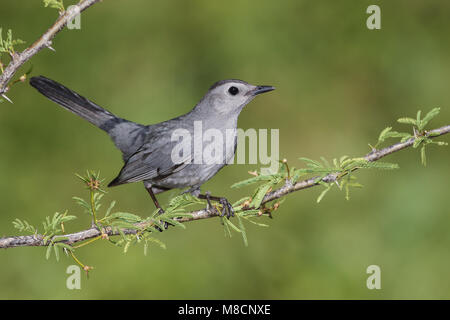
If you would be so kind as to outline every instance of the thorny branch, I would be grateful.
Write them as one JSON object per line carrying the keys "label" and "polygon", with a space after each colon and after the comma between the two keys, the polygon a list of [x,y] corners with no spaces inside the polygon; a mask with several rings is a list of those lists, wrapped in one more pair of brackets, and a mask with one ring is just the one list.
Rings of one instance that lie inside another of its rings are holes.
{"label": "thorny branch", "polygon": [[[316,176],[308,179],[293,183],[288,179],[283,186],[266,194],[261,204],[261,207],[267,203],[285,196],[293,192],[320,185]],[[55,236],[51,242],[56,242],[60,241],[70,245],[90,239],[105,236],[114,236],[119,234],[108,227],[101,230],[93,226],[92,228],[75,233]],[[44,243],[44,236],[39,234],[28,236],[17,236],[0,238],[0,248],[8,248],[24,246],[44,246],[49,245]],[[370,162],[376,161],[388,155],[406,148],[413,146],[414,142],[419,137],[414,137],[404,142],[397,143],[388,147],[378,150],[374,150],[363,157]],[[216,212],[205,209],[189,212],[186,216],[175,219],[179,222],[187,222],[215,217],[219,216]],[[425,135],[430,138],[434,138],[445,134],[450,133],[450,124],[443,127],[429,131]],[[322,178],[322,181],[327,183],[337,181],[343,177],[336,174],[330,174]],[[122,233],[129,234],[135,234],[139,231],[135,229],[124,229]],[[137,227],[145,227],[142,223],[135,226]],[[256,209],[254,208],[248,208],[243,210]]]}
{"label": "thorny branch", "polygon": [[11,53],[11,61],[0,76],[0,95],[4,97],[6,100],[10,101],[5,95],[10,88],[9,83],[20,67],[29,60],[41,50],[44,48],[48,48],[52,50],[52,40],[56,35],[61,30],[80,13],[101,0],[81,0],[77,5],[72,6],[61,14],[53,25],[37,40],[30,46],[21,52],[15,52]]}

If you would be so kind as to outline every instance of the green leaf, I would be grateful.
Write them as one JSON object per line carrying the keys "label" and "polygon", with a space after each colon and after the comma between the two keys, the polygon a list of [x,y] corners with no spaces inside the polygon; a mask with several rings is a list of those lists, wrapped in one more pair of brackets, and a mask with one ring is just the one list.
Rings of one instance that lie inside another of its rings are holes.
{"label": "green leaf", "polygon": [[332,188],[333,184],[325,184],[325,188],[321,193],[317,199],[317,203],[320,203],[324,197],[328,192]]}
{"label": "green leaf", "polygon": [[390,131],[391,131],[392,127],[388,127],[384,129],[380,134],[378,140],[378,142],[383,142],[386,138],[387,133]]}
{"label": "green leaf", "polygon": [[251,223],[261,227],[269,227],[269,225],[257,222],[251,219],[250,217],[246,216],[243,215],[242,218]]}
{"label": "green leaf", "polygon": [[166,249],[166,245],[160,240],[153,237],[145,237],[144,240],[144,255],[147,255],[147,252],[148,244],[154,243],[158,245],[159,245],[160,248],[165,249]]}
{"label": "green leaf", "polygon": [[0,28],[0,52],[6,53],[10,53],[14,52],[14,46],[16,45],[23,44],[26,42],[20,39],[12,39],[12,31],[10,28],[7,32],[7,35],[6,40],[3,39],[2,34],[2,28]]}
{"label": "green leaf", "polygon": [[412,138],[413,138],[413,136],[409,134],[407,135],[406,135],[403,137],[402,137],[401,141],[402,143]]}
{"label": "green leaf", "polygon": [[131,241],[127,241],[125,244],[123,251],[125,253],[127,253],[130,245],[131,243]]}
{"label": "green leaf", "polygon": [[169,207],[166,211],[170,212],[178,208],[184,208],[191,205],[196,204],[203,204],[202,200],[196,197],[189,193],[184,193],[182,194],[177,196],[171,199],[169,203]]}
{"label": "green leaf", "polygon": [[75,200],[76,203],[85,209],[86,212],[90,213],[91,211],[91,205],[83,199],[79,197],[75,197],[75,196],[71,198],[74,200]]}
{"label": "green leaf", "polygon": [[428,133],[428,137],[433,137],[440,136],[441,134],[441,133],[433,131],[432,131]]}
{"label": "green leaf", "polygon": [[341,164],[349,158],[349,156],[345,155],[343,156],[341,156],[339,160],[339,161]]}
{"label": "green leaf", "polygon": [[46,260],[50,260],[49,259],[51,255],[52,249],[52,243],[48,244],[48,246],[46,250]]}
{"label": "green leaf", "polygon": [[250,197],[247,196],[247,197],[242,198],[234,203],[232,206],[233,208],[238,206],[242,204],[246,201],[250,200]]}
{"label": "green leaf", "polygon": [[259,214],[260,210],[258,209],[248,209],[246,210],[240,212],[240,213],[242,217],[250,217],[248,216],[252,217],[259,216]]}
{"label": "green leaf", "polygon": [[54,230],[57,228],[60,223],[61,214],[57,212],[56,212],[53,217],[51,225],[51,229]]}
{"label": "green leaf", "polygon": [[324,167],[328,168],[332,167],[331,166],[327,159],[322,156],[320,158],[322,161],[324,165]]}
{"label": "green leaf", "polygon": [[224,220],[228,218],[225,217],[221,217],[221,222],[224,227],[224,230],[225,236],[229,236],[231,239],[232,235],[229,225],[228,225],[226,220]]}
{"label": "green leaf", "polygon": [[358,164],[358,167],[362,168],[375,169],[380,169],[389,170],[398,169],[399,167],[399,165],[394,163],[390,163],[375,161],[377,162],[371,162],[367,161],[367,162]]}
{"label": "green leaf", "polygon": [[301,160],[314,167],[323,167],[321,163],[317,161],[316,161],[308,158],[302,157],[298,159]]}
{"label": "green leaf", "polygon": [[296,183],[299,179],[302,176],[308,174],[304,172],[303,172],[299,169],[295,169],[294,167],[291,171],[291,175],[292,177],[291,179],[292,183]]}
{"label": "green leaf", "polygon": [[270,181],[273,179],[273,175],[259,175],[254,177],[235,183],[230,187],[233,188],[240,188],[244,186],[248,185],[262,181]]}
{"label": "green leaf", "polygon": [[421,151],[421,161],[424,166],[426,166],[426,156],[425,145],[422,145],[421,149],[420,153]]}
{"label": "green leaf", "polygon": [[71,246],[63,242],[58,242],[54,244],[54,246],[58,246],[68,250],[72,252],[76,250]]}
{"label": "green leaf", "polygon": [[164,215],[161,215],[159,218],[161,221],[166,222],[174,226],[178,226],[184,229],[186,229],[186,226],[178,221],[174,219],[168,217],[164,217]]}
{"label": "green leaf", "polygon": [[437,116],[440,112],[440,108],[434,108],[430,111],[429,111],[421,121],[421,123],[419,129],[419,130],[423,130],[430,120],[431,120]]}
{"label": "green leaf", "polygon": [[347,201],[350,200],[350,188],[361,188],[364,187],[360,184],[356,182],[351,182],[357,179],[356,178],[356,177],[352,175],[349,174],[342,182],[341,189],[342,187],[345,191],[345,198]]}
{"label": "green leaf", "polygon": [[325,173],[325,177],[327,174],[339,172],[340,170],[335,169],[337,168],[330,168],[320,167],[314,168],[310,167],[312,168],[302,168],[297,170],[303,173]]}
{"label": "green leaf", "polygon": [[143,221],[141,220],[143,219],[139,216],[131,213],[123,212],[117,212],[109,215],[108,220],[115,219],[119,219],[126,220],[124,221],[135,223]]}
{"label": "green leaf", "polygon": [[271,187],[271,184],[267,184],[259,187],[256,192],[250,205],[251,207],[258,208],[260,207],[262,201],[267,193]]}
{"label": "green leaf", "polygon": [[241,230],[237,227],[227,218],[223,220],[226,222],[224,223],[227,223],[230,228],[239,233],[241,233]]}
{"label": "green leaf", "polygon": [[43,0],[44,4],[44,7],[48,7],[52,8],[57,9],[60,11],[64,11],[64,7],[63,2],[62,0]]}
{"label": "green leaf", "polygon": [[238,218],[239,228],[240,228],[243,240],[245,246],[248,247],[248,241],[246,233],[245,227],[239,214],[236,214],[237,218]]}
{"label": "green leaf", "polygon": [[423,136],[416,138],[413,144],[413,148],[416,148],[427,138]]}
{"label": "green leaf", "polygon": [[448,144],[447,142],[441,141],[430,141],[429,143],[435,144],[439,146],[447,146]]}
{"label": "green leaf", "polygon": [[17,218],[13,221],[13,226],[21,232],[28,232],[33,234],[37,233],[37,229],[33,226],[28,223],[27,221],[23,220],[23,221]]}
{"label": "green leaf", "polygon": [[416,120],[416,124],[420,131],[421,129],[420,130],[421,124],[421,111],[420,109],[417,113]]}
{"label": "green leaf", "polygon": [[380,133],[376,147],[380,144],[383,143],[386,139],[391,138],[409,138],[412,136],[408,133],[404,133],[395,131],[391,131],[392,128],[391,127],[387,127]]}
{"label": "green leaf", "polygon": [[346,159],[340,162],[340,167],[345,170],[347,170],[351,169],[355,167],[361,162],[366,162],[368,161],[363,158],[349,158],[351,159]]}
{"label": "green leaf", "polygon": [[[132,229],[137,230],[140,228],[135,225],[135,224],[122,220],[113,220],[115,221],[111,222],[111,226],[113,226],[119,228],[118,230],[119,234],[121,230],[119,229]],[[122,233],[121,235],[123,235]]]}
{"label": "green leaf", "polygon": [[59,261],[60,256],[59,251],[59,250],[58,246],[54,245],[53,246],[53,247],[55,255],[57,261]]}
{"label": "green leaf", "polygon": [[406,117],[402,118],[401,118],[397,120],[397,122],[405,124],[409,124],[416,125],[416,120],[412,118]]}
{"label": "green leaf", "polygon": [[61,217],[60,222],[61,223],[62,223],[77,219],[77,217],[73,215],[66,215],[66,213]]}
{"label": "green leaf", "polygon": [[108,217],[110,215],[111,211],[114,207],[116,203],[116,201],[112,201],[105,214],[105,217]]}

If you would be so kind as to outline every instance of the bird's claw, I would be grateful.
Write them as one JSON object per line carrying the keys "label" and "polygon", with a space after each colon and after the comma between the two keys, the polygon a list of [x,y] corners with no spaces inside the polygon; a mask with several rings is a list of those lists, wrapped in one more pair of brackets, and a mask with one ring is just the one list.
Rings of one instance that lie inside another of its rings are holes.
{"label": "bird's claw", "polygon": [[226,213],[227,218],[230,219],[230,217],[234,217],[235,215],[234,209],[233,208],[230,202],[225,198],[220,198],[219,202],[222,206],[222,211],[220,215],[222,217],[224,217]]}
{"label": "bird's claw", "polygon": [[[201,199],[206,199],[207,203],[207,210],[212,212],[216,214],[221,217],[224,217],[226,213],[227,218],[234,217],[235,213],[233,208],[229,201],[225,198],[223,197],[219,197],[211,196],[209,192],[206,192],[206,194],[197,196]],[[223,209],[219,211],[216,207],[216,206],[212,205],[211,200],[214,201],[219,202]]]}
{"label": "bird's claw", "polygon": [[[160,220],[159,223],[164,225],[163,226],[164,230],[162,230],[157,224],[155,227],[159,232],[163,232],[163,231],[168,229],[169,223],[166,221],[164,221],[164,222]],[[161,208],[159,208],[159,211],[158,215],[160,215],[164,214],[165,211]]]}

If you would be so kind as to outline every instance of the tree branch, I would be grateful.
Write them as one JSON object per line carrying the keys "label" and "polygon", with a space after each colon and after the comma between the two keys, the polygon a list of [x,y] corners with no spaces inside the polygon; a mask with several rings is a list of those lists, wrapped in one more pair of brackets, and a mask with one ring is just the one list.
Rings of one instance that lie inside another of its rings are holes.
{"label": "tree branch", "polygon": [[[293,183],[289,180],[281,187],[276,190],[270,192],[266,195],[261,203],[261,206],[271,201],[276,200],[293,192],[320,185],[320,182],[317,181],[317,177],[315,177]],[[89,229],[75,233],[55,236],[52,240],[54,243],[60,241],[70,245],[79,242],[104,235],[111,236],[120,235],[109,227],[102,230],[93,227]],[[38,234],[27,236],[17,236],[0,238],[0,248],[8,248],[24,246],[46,246],[43,240],[45,236]],[[401,142],[379,150],[374,150],[363,157],[368,161],[372,162],[376,161],[388,155],[412,146],[417,138],[411,138],[405,142]],[[175,220],[182,223],[187,222],[215,217],[219,217],[217,213],[206,209],[194,211],[187,214],[188,216],[177,218]],[[443,127],[426,132],[425,137],[434,138],[445,134],[450,133],[450,124]],[[330,174],[322,178],[322,181],[327,183],[337,181],[344,176],[335,174]],[[122,233],[129,234],[136,234],[140,230],[132,229],[124,229]],[[143,228],[150,222],[142,223],[136,225],[137,228]],[[249,210],[255,208],[246,208],[242,210]]]}
{"label": "tree branch", "polygon": [[83,0],[73,6],[68,10],[64,11],[58,18],[54,24],[37,40],[29,47],[27,48],[21,53],[15,52],[11,54],[11,61],[5,69],[2,75],[0,75],[0,94],[10,101],[4,94],[11,88],[8,84],[21,66],[29,60],[41,50],[44,48],[51,48],[52,40],[56,35],[60,31],[65,27],[67,23],[71,21],[80,13],[101,0]]}

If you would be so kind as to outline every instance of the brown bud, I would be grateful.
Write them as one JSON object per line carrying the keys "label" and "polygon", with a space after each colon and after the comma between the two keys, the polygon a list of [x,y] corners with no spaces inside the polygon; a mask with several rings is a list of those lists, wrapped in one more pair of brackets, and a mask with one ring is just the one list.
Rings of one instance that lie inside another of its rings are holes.
{"label": "brown bud", "polygon": [[89,181],[87,183],[88,187],[92,190],[98,190],[100,187],[100,181],[91,177]]}
{"label": "brown bud", "polygon": [[90,270],[94,269],[94,267],[85,265],[83,268],[83,269],[86,273],[87,274],[88,274]]}

